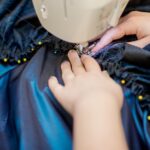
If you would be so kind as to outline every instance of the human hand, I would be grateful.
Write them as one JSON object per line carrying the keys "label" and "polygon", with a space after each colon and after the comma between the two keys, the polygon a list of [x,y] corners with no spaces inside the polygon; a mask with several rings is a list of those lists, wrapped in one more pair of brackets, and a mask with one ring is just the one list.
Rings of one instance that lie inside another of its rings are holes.
{"label": "human hand", "polygon": [[64,86],[60,85],[56,77],[51,77],[48,82],[50,88],[54,95],[60,103],[69,113],[73,115],[74,109],[79,106],[82,102],[93,101],[97,100],[102,101],[104,105],[108,104],[108,99],[110,100],[109,104],[111,103],[116,104],[119,110],[122,108],[123,96],[121,88],[118,84],[113,81],[105,71],[101,71],[101,70],[98,64],[94,59],[89,56],[85,55],[82,55],[80,59],[77,53],[78,52],[71,50],[68,54],[68,55],[70,62],[65,62],[61,65],[62,73],[62,77],[64,82]]}
{"label": "human hand", "polygon": [[126,35],[136,35],[138,40],[136,41],[129,42],[129,44],[142,48],[143,48],[150,43],[150,13],[141,12],[135,11],[133,11],[126,16],[120,19],[119,23],[116,27],[112,28],[105,33],[97,44],[93,49],[93,51],[97,51],[104,47],[105,46],[113,41],[121,38],[125,36]]}

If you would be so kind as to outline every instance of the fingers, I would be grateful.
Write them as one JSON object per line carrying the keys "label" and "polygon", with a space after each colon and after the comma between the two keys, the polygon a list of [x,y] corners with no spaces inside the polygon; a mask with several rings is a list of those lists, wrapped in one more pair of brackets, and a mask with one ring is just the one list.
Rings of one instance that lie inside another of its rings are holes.
{"label": "fingers", "polygon": [[66,84],[72,80],[73,80],[75,76],[74,75],[72,71],[71,66],[69,62],[65,61],[66,62],[62,63],[61,67],[62,71],[62,77],[65,84]]}
{"label": "fingers", "polygon": [[97,44],[93,50],[93,51],[97,51],[104,47],[113,41],[121,38],[125,36],[126,35],[136,35],[138,31],[138,24],[136,23],[137,21],[135,17],[131,17],[131,13],[130,15],[128,15],[121,19],[119,23],[116,27],[112,28],[105,33],[104,35]]}
{"label": "fingers", "polygon": [[68,57],[72,66],[73,73],[76,75],[84,73],[85,71],[84,67],[81,61],[79,55],[78,57],[78,53],[74,50],[71,50],[70,52],[69,50]]}
{"label": "fingers", "polygon": [[54,95],[57,99],[60,99],[60,95],[63,96],[63,86],[59,84],[57,78],[55,77],[51,77],[48,82],[49,87]]}
{"label": "fingers", "polygon": [[125,36],[126,35],[133,35],[137,33],[137,29],[136,25],[132,25],[134,24],[129,20],[129,21],[124,22],[120,24],[116,27],[112,28],[108,31],[106,33],[101,39],[100,41],[93,50],[94,51],[96,51],[102,48],[107,45],[113,41],[121,38]]}
{"label": "fingers", "polygon": [[[68,73],[68,71],[71,77],[67,77],[67,75],[66,76],[66,78],[64,76],[64,80],[67,84],[67,82],[72,79],[66,79],[67,78],[73,78],[72,75],[73,74],[78,75],[87,72],[85,71],[90,72],[96,72],[101,71],[99,64],[91,57],[87,55],[82,55],[81,58],[81,60],[77,53],[77,52],[72,50],[68,53],[69,61],[70,59],[71,66],[70,65],[69,67],[67,63],[65,66],[61,66],[64,68],[64,67],[69,69],[66,70],[67,73],[66,74]],[[72,65],[72,67],[73,73],[71,73],[71,67]]]}
{"label": "fingers", "polygon": [[87,55],[83,55],[82,54],[81,59],[86,71],[89,72],[97,72],[101,71],[99,64],[91,57]]}
{"label": "fingers", "polygon": [[124,33],[121,31],[119,30],[118,32],[118,27],[114,27],[116,28],[111,28],[111,29],[107,31],[97,44],[93,49],[92,51],[97,51],[101,49],[106,46],[106,45],[110,43],[114,40],[119,38],[123,36]]}
{"label": "fingers", "polygon": [[150,36],[149,36],[147,37],[146,37],[142,39],[132,42],[129,42],[129,44],[142,48],[143,48],[149,44],[150,42]]}
{"label": "fingers", "polygon": [[143,15],[141,12],[135,11],[130,12],[128,15],[127,15],[121,18],[120,17],[119,24],[120,24],[124,22],[133,17],[136,17],[140,15],[140,16]]}

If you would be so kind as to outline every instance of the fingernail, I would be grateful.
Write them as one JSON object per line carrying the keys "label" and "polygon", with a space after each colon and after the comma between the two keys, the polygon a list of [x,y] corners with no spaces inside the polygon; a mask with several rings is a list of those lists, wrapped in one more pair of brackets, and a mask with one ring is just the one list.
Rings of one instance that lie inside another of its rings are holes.
{"label": "fingernail", "polygon": [[61,63],[68,63],[70,61],[67,60],[65,60]]}
{"label": "fingernail", "polygon": [[74,50],[70,50],[68,53],[68,56],[72,56],[73,53],[74,55]]}
{"label": "fingernail", "polygon": [[55,76],[50,76],[49,79],[49,81],[55,79]]}
{"label": "fingernail", "polygon": [[69,63],[70,62],[66,60],[64,61],[63,61],[61,65],[65,65]]}
{"label": "fingernail", "polygon": [[71,50],[69,51],[70,55],[71,53],[75,53],[77,51],[73,50]]}

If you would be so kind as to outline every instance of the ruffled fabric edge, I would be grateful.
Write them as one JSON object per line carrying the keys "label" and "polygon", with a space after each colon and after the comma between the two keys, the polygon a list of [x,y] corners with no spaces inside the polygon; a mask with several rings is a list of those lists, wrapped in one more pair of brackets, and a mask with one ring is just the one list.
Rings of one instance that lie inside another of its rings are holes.
{"label": "ruffled fabric edge", "polygon": [[[145,49],[143,49],[124,43],[115,43],[107,46],[95,54],[93,54],[93,56],[98,62],[101,66],[103,70],[107,70],[111,77],[116,81],[124,88],[128,89],[134,95],[137,100],[135,104],[137,115],[135,116],[140,116],[140,118],[138,117],[135,118],[133,113],[133,117],[135,121],[138,130],[138,126],[140,125],[142,130],[142,135],[144,132],[144,142],[148,143],[149,147],[150,145],[150,51]],[[132,56],[136,58],[132,59]],[[140,62],[139,64],[136,62]]]}

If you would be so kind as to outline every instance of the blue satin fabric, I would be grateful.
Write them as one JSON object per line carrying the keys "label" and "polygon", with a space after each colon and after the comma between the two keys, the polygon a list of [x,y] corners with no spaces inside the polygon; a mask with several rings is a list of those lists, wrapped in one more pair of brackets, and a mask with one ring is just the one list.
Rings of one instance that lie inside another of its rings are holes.
{"label": "blue satin fabric", "polygon": [[[66,50],[71,48],[63,42],[51,36],[42,28],[37,19],[32,5],[31,0],[0,0],[0,58],[5,58],[8,54],[17,60],[20,56],[21,53],[27,57],[28,51],[30,54],[30,49],[35,47],[38,41],[42,41],[43,45],[37,52],[30,61],[24,64],[15,66],[13,65],[0,65],[0,142],[0,150],[72,150],[72,117],[65,111],[54,97],[48,87],[47,83],[50,76],[54,75],[58,78],[60,83],[63,83],[61,77],[60,65],[66,58]],[[150,127],[149,123],[147,119],[148,111],[142,111],[136,95],[133,90],[143,91],[143,89],[137,89],[137,84],[132,84],[132,87],[123,87],[125,100],[122,111],[122,120],[129,148],[132,150],[137,150],[150,149],[150,139],[149,135]],[[119,76],[123,78],[127,78],[129,74],[139,75],[139,78],[136,78],[145,88],[147,92],[149,89],[149,81],[150,73],[148,69],[138,65],[137,61],[125,62],[123,59],[124,54],[122,52],[114,53],[108,52],[112,47],[111,45],[105,49],[108,53],[98,53],[96,58],[100,65],[103,59],[103,65],[117,82],[121,82]],[[121,68],[117,69],[118,68],[116,60],[121,60],[122,63]],[[118,45],[114,48],[121,49],[120,45]],[[112,64],[108,65],[108,61],[112,61]],[[135,80],[131,80],[130,84],[135,82]],[[44,44],[44,41],[47,41],[48,45]],[[133,48],[130,47],[126,49],[132,50]],[[123,73],[124,69],[128,72]],[[110,119],[112,119],[110,113]],[[129,56],[134,56],[130,54]]]}
{"label": "blue satin fabric", "polygon": [[36,47],[37,46],[39,41],[43,43],[45,43],[49,37],[49,36],[48,32],[43,29],[36,16],[31,0],[0,0],[0,62],[2,62],[4,58],[8,59],[9,63],[14,64],[19,60],[22,61],[23,58],[30,59],[32,54],[33,53],[31,49]]}
{"label": "blue satin fabric", "polygon": [[72,148],[72,141],[71,128],[72,120],[70,116],[65,112],[57,102],[49,90],[47,86],[47,82],[50,75],[58,74],[57,70],[60,58],[52,55],[47,55],[45,50],[41,49],[28,64],[20,66],[15,69],[11,67],[1,67],[0,82],[1,89],[0,94],[0,150],[18,150],[16,149],[25,150],[53,150],[68,150]]}
{"label": "blue satin fabric", "polygon": [[[48,87],[47,81],[50,76],[54,75],[58,77],[60,83],[62,83],[60,67],[61,62],[62,62],[66,59],[66,55],[56,55],[44,47],[42,47],[34,56],[28,63],[22,65],[15,68],[13,67],[0,67],[0,84],[1,88],[0,95],[0,150],[40,150],[72,150],[72,119],[69,115],[60,105],[54,97]],[[145,127],[142,126],[144,118],[141,118],[137,110],[140,106],[136,104],[138,102],[136,96],[132,93],[130,89],[123,87],[124,91],[125,99],[122,111],[122,120],[127,141],[130,149],[134,149],[139,150],[148,149],[146,134],[148,135],[148,132],[144,133]],[[107,119],[112,119],[110,113],[110,118]],[[118,81],[117,78],[114,80]]]}

